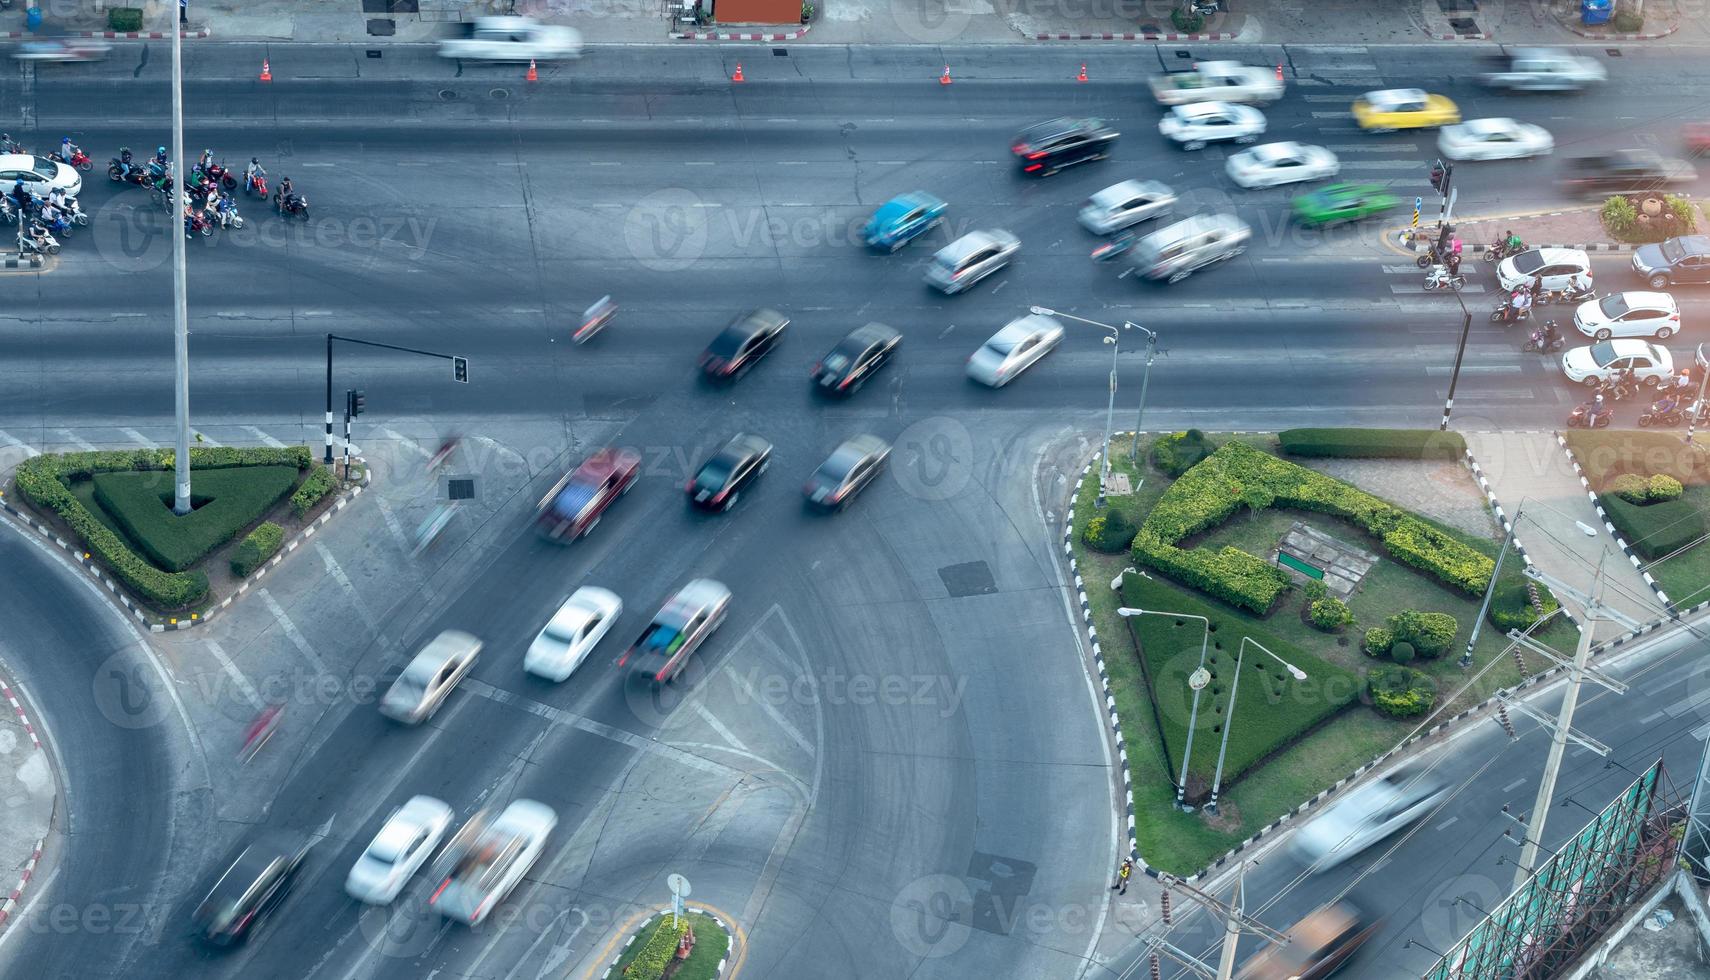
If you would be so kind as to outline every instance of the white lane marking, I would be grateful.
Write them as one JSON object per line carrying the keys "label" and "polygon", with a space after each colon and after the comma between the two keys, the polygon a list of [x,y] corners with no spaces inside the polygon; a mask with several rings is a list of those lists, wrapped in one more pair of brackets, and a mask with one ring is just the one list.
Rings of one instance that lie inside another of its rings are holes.
{"label": "white lane marking", "polygon": [[41,454],[38,450],[5,432],[0,430],[0,442],[9,447],[17,447],[23,449],[27,456],[32,457]]}
{"label": "white lane marking", "polygon": [[736,735],[705,707],[701,701],[697,700],[692,705],[693,709],[714,731],[721,738],[737,749],[748,752],[748,747]]}
{"label": "white lane marking", "polygon": [[214,447],[220,447],[222,444],[198,430],[192,429],[192,433],[196,437],[194,441]]}
{"label": "white lane marking", "polygon": [[781,714],[777,708],[760,696],[742,676],[734,670],[729,670],[729,674],[750,700],[757,704],[792,741],[811,756],[815,755],[814,747],[798,729]]}
{"label": "white lane marking", "polygon": [[[1391,290],[1394,295],[1430,293],[1443,292],[1446,296],[1449,291],[1439,290],[1428,290],[1422,285],[1391,285]],[[1478,284],[1468,284],[1459,291],[1464,294],[1480,294],[1485,291],[1485,287]]]}
{"label": "white lane marking", "polygon": [[258,593],[288,638],[315,670],[322,675],[328,673],[326,666],[316,654],[312,647],[290,619],[282,607],[266,588],[261,588]]}
{"label": "white lane marking", "polygon": [[[1462,373],[1488,374],[1522,374],[1522,366],[1515,364],[1462,364],[1461,369]],[[1453,368],[1446,366],[1427,366],[1426,371],[1427,377],[1438,377],[1451,375]],[[1481,398],[1490,396],[1480,395]]]}
{"label": "white lane marking", "polygon": [[84,451],[96,451],[97,447],[78,436],[71,430],[67,428],[62,428],[57,431],[65,437],[67,441]]}
{"label": "white lane marking", "polygon": [[265,702],[257,690],[216,641],[204,640],[205,645],[246,699],[258,710],[265,706]]}
{"label": "white lane marking", "polygon": [[413,546],[405,534],[397,517],[383,495],[376,495],[374,499],[390,531],[394,537],[405,550],[412,550]]}
{"label": "white lane marking", "polygon": [[701,167],[703,166],[708,167],[717,165],[712,161],[685,161],[681,164],[684,166]]}
{"label": "white lane marking", "polygon": [[242,428],[260,440],[263,444],[273,448],[283,448],[287,444],[268,434],[256,426],[250,425],[245,425]]}
{"label": "white lane marking", "polygon": [[390,649],[390,641],[379,628],[378,620],[361,596],[356,590],[346,574],[323,541],[318,536],[314,543],[315,548],[322,559],[325,569],[335,580],[347,595],[370,631],[376,634],[381,644]]}
{"label": "white lane marking", "polygon": [[390,428],[382,428],[382,432],[387,438],[397,441],[404,447],[420,455],[425,459],[432,459],[434,453],[424,448],[420,444]]}
{"label": "white lane marking", "polygon": [[1508,793],[1525,784],[1526,778],[1522,777],[1503,787],[1503,792]]}
{"label": "white lane marking", "polygon": [[1417,168],[1420,161],[1411,159],[1405,160],[1395,159],[1397,160],[1363,160],[1343,161],[1340,165],[1342,170],[1381,170]]}
{"label": "white lane marking", "polygon": [[1341,119],[1352,118],[1350,111],[1315,111],[1311,113],[1312,118],[1325,119]]}
{"label": "white lane marking", "polygon": [[124,428],[120,430],[125,436],[143,447],[150,449],[156,449],[160,448],[158,444],[144,436],[136,430],[131,428]]}
{"label": "white lane marking", "polygon": [[1433,829],[1439,832],[1444,830],[1458,821],[1458,816],[1454,816],[1436,825]]}

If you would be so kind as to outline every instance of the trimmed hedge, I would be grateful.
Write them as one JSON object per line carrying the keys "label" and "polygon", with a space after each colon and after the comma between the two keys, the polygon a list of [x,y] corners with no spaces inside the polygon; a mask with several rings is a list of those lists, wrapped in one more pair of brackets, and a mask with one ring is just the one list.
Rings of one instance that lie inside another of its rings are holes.
{"label": "trimmed hedge", "polygon": [[1138,528],[1127,515],[1119,510],[1112,509],[1087,522],[1082,532],[1082,542],[1095,550],[1106,553],[1119,553],[1129,549]]}
{"label": "trimmed hedge", "polygon": [[[166,609],[182,609],[203,599],[209,590],[206,575],[201,572],[169,573],[150,565],[122,539],[87,510],[70,491],[68,484],[72,479],[92,478],[96,473],[171,469],[175,463],[172,450],[132,450],[40,455],[23,461],[14,473],[15,485],[32,506],[55,513],[114,576],[145,600]],[[241,465],[287,465],[305,468],[313,461],[309,448],[302,446],[281,448],[253,447],[240,449],[229,447],[192,448],[192,467],[202,470]]]}
{"label": "trimmed hedge", "polygon": [[1362,645],[1365,653],[1372,656],[1380,656],[1387,655],[1392,648],[1394,642],[1394,635],[1388,628],[1379,626],[1369,628],[1365,631]]}
{"label": "trimmed hedge", "polygon": [[1389,650],[1389,657],[1397,664],[1406,664],[1412,662],[1418,654],[1411,642],[1397,641],[1392,644]]}
{"label": "trimmed hedge", "polygon": [[1386,623],[1396,645],[1409,642],[1421,657],[1432,658],[1442,655],[1454,642],[1458,629],[1458,622],[1449,614],[1437,612],[1424,612],[1407,610],[1391,616]]}
{"label": "trimmed hedge", "polygon": [[242,540],[230,562],[233,574],[241,578],[246,577],[277,552],[283,543],[284,531],[278,524],[268,521],[259,525]]}
{"label": "trimmed hedge", "polygon": [[622,971],[623,975],[638,980],[657,980],[672,961],[679,943],[689,924],[687,917],[680,919],[674,927],[671,915],[664,915],[660,919],[640,952]]}
{"label": "trimmed hedge", "polygon": [[1667,474],[1655,474],[1648,477],[1634,473],[1624,473],[1615,477],[1609,484],[1608,492],[1630,503],[1641,505],[1678,499],[1684,492],[1684,488],[1679,480]]}
{"label": "trimmed hedge", "polygon": [[1286,575],[1268,562],[1229,546],[1214,552],[1205,549],[1183,550],[1164,542],[1143,527],[1135,538],[1131,553],[1135,560],[1156,570],[1179,583],[1238,607],[1263,615],[1267,613],[1280,595],[1288,589],[1290,584]]}
{"label": "trimmed hedge", "polygon": [[329,493],[337,487],[338,481],[331,471],[317,462],[291,497],[291,505],[295,516],[299,518],[304,516]]}
{"label": "trimmed hedge", "polygon": [[126,33],[141,31],[143,22],[143,10],[139,8],[119,7],[108,9],[109,26],[112,31]]}
{"label": "trimmed hedge", "polygon": [[95,499],[152,563],[173,573],[185,570],[232,539],[243,528],[267,512],[291,491],[297,480],[298,471],[288,465],[207,470],[194,475],[193,512],[182,516],[174,514],[172,476],[169,472],[104,473],[93,476]]}
{"label": "trimmed hedge", "polygon": [[1416,717],[1427,713],[1435,702],[1437,687],[1430,676],[1418,670],[1399,665],[1373,668],[1368,675],[1368,688],[1374,708],[1381,714],[1394,718]]}
{"label": "trimmed hedge", "polygon": [[1611,493],[1600,498],[1605,514],[1630,545],[1646,560],[1661,558],[1690,544],[1705,534],[1705,515],[1690,501],[1681,499],[1639,506]]}
{"label": "trimmed hedge", "polygon": [[[1492,625],[1502,630],[1516,629],[1525,630],[1541,617],[1555,612],[1559,607],[1559,603],[1547,588],[1528,580],[1500,585],[1493,597],[1487,618]],[[1531,600],[1531,592],[1535,588],[1542,607],[1541,613]]]}
{"label": "trimmed hedge", "polygon": [[1299,428],[1278,432],[1278,438],[1283,452],[1289,455],[1311,457],[1385,458],[1460,460],[1466,455],[1465,439],[1458,433],[1434,430],[1337,428]]}
{"label": "trimmed hedge", "polygon": [[1198,428],[1165,435],[1154,441],[1150,453],[1153,464],[1171,477],[1178,477],[1215,451],[1216,447]]}
{"label": "trimmed hedge", "polygon": [[1346,604],[1333,596],[1311,600],[1308,609],[1308,616],[1313,626],[1327,632],[1333,631],[1353,622],[1354,617]]}

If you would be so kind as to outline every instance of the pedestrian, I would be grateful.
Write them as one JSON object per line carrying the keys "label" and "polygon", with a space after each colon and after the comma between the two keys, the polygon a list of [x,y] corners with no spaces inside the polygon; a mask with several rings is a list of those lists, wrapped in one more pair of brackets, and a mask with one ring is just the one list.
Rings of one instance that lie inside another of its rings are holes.
{"label": "pedestrian", "polygon": [[1133,860],[1125,858],[1119,868],[1117,882],[1111,886],[1111,890],[1117,890],[1121,896],[1126,893],[1126,889],[1133,870]]}

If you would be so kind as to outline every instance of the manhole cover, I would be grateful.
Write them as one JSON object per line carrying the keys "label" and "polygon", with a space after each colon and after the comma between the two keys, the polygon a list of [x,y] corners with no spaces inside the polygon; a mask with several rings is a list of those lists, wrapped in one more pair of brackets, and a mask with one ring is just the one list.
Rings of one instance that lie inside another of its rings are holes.
{"label": "manhole cover", "polygon": [[950,596],[956,598],[996,593],[995,581],[987,563],[982,560],[939,568],[939,574]]}
{"label": "manhole cover", "polygon": [[366,20],[366,31],[369,36],[384,37],[395,36],[396,24],[394,20],[386,18],[377,18]]}
{"label": "manhole cover", "polygon": [[1607,57],[1622,57],[1622,52],[1618,49],[1611,48],[1606,50],[1605,48]]}
{"label": "manhole cover", "polygon": [[1202,667],[1196,669],[1190,676],[1188,680],[1189,687],[1193,690],[1198,691],[1203,689],[1208,686],[1211,680],[1210,672],[1206,669]]}
{"label": "manhole cover", "polygon": [[773,48],[772,51],[773,56],[780,57],[787,57],[788,55],[787,49],[781,48]]}
{"label": "manhole cover", "polygon": [[1472,35],[1480,33],[1475,21],[1470,18],[1450,18],[1449,23],[1453,31],[1460,35]]}
{"label": "manhole cover", "polygon": [[450,478],[447,483],[447,491],[448,499],[452,501],[474,499],[475,495],[475,479],[471,478]]}
{"label": "manhole cover", "polygon": [[459,97],[456,91],[447,89],[443,89],[438,91],[438,97],[443,101],[456,101]]}
{"label": "manhole cover", "polygon": [[510,95],[510,90],[503,88],[494,88],[489,92],[490,98],[497,100],[503,100],[508,99]]}

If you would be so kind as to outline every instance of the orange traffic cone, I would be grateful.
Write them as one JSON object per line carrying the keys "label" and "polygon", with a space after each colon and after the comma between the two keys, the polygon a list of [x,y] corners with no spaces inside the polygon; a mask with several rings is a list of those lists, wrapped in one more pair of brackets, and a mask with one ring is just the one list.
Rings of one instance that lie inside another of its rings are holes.
{"label": "orange traffic cone", "polygon": [[1089,81],[1085,63],[1082,63],[1076,81],[1084,83]]}
{"label": "orange traffic cone", "polygon": [[740,83],[745,81],[741,64],[742,63],[738,62],[734,73],[731,80],[735,83]]}
{"label": "orange traffic cone", "polygon": [[272,77],[268,60],[264,59],[263,67],[258,81],[265,82],[272,82]]}
{"label": "orange traffic cone", "polygon": [[948,85],[952,84],[952,81],[949,67],[946,65],[944,68],[943,73],[939,80],[941,85]]}
{"label": "orange traffic cone", "polygon": [[1278,81],[1282,81],[1284,78],[1282,63],[1278,63],[1276,69],[1276,76]]}
{"label": "orange traffic cone", "polygon": [[538,82],[538,73],[535,60],[531,58],[530,64],[526,76],[526,81],[531,82]]}

